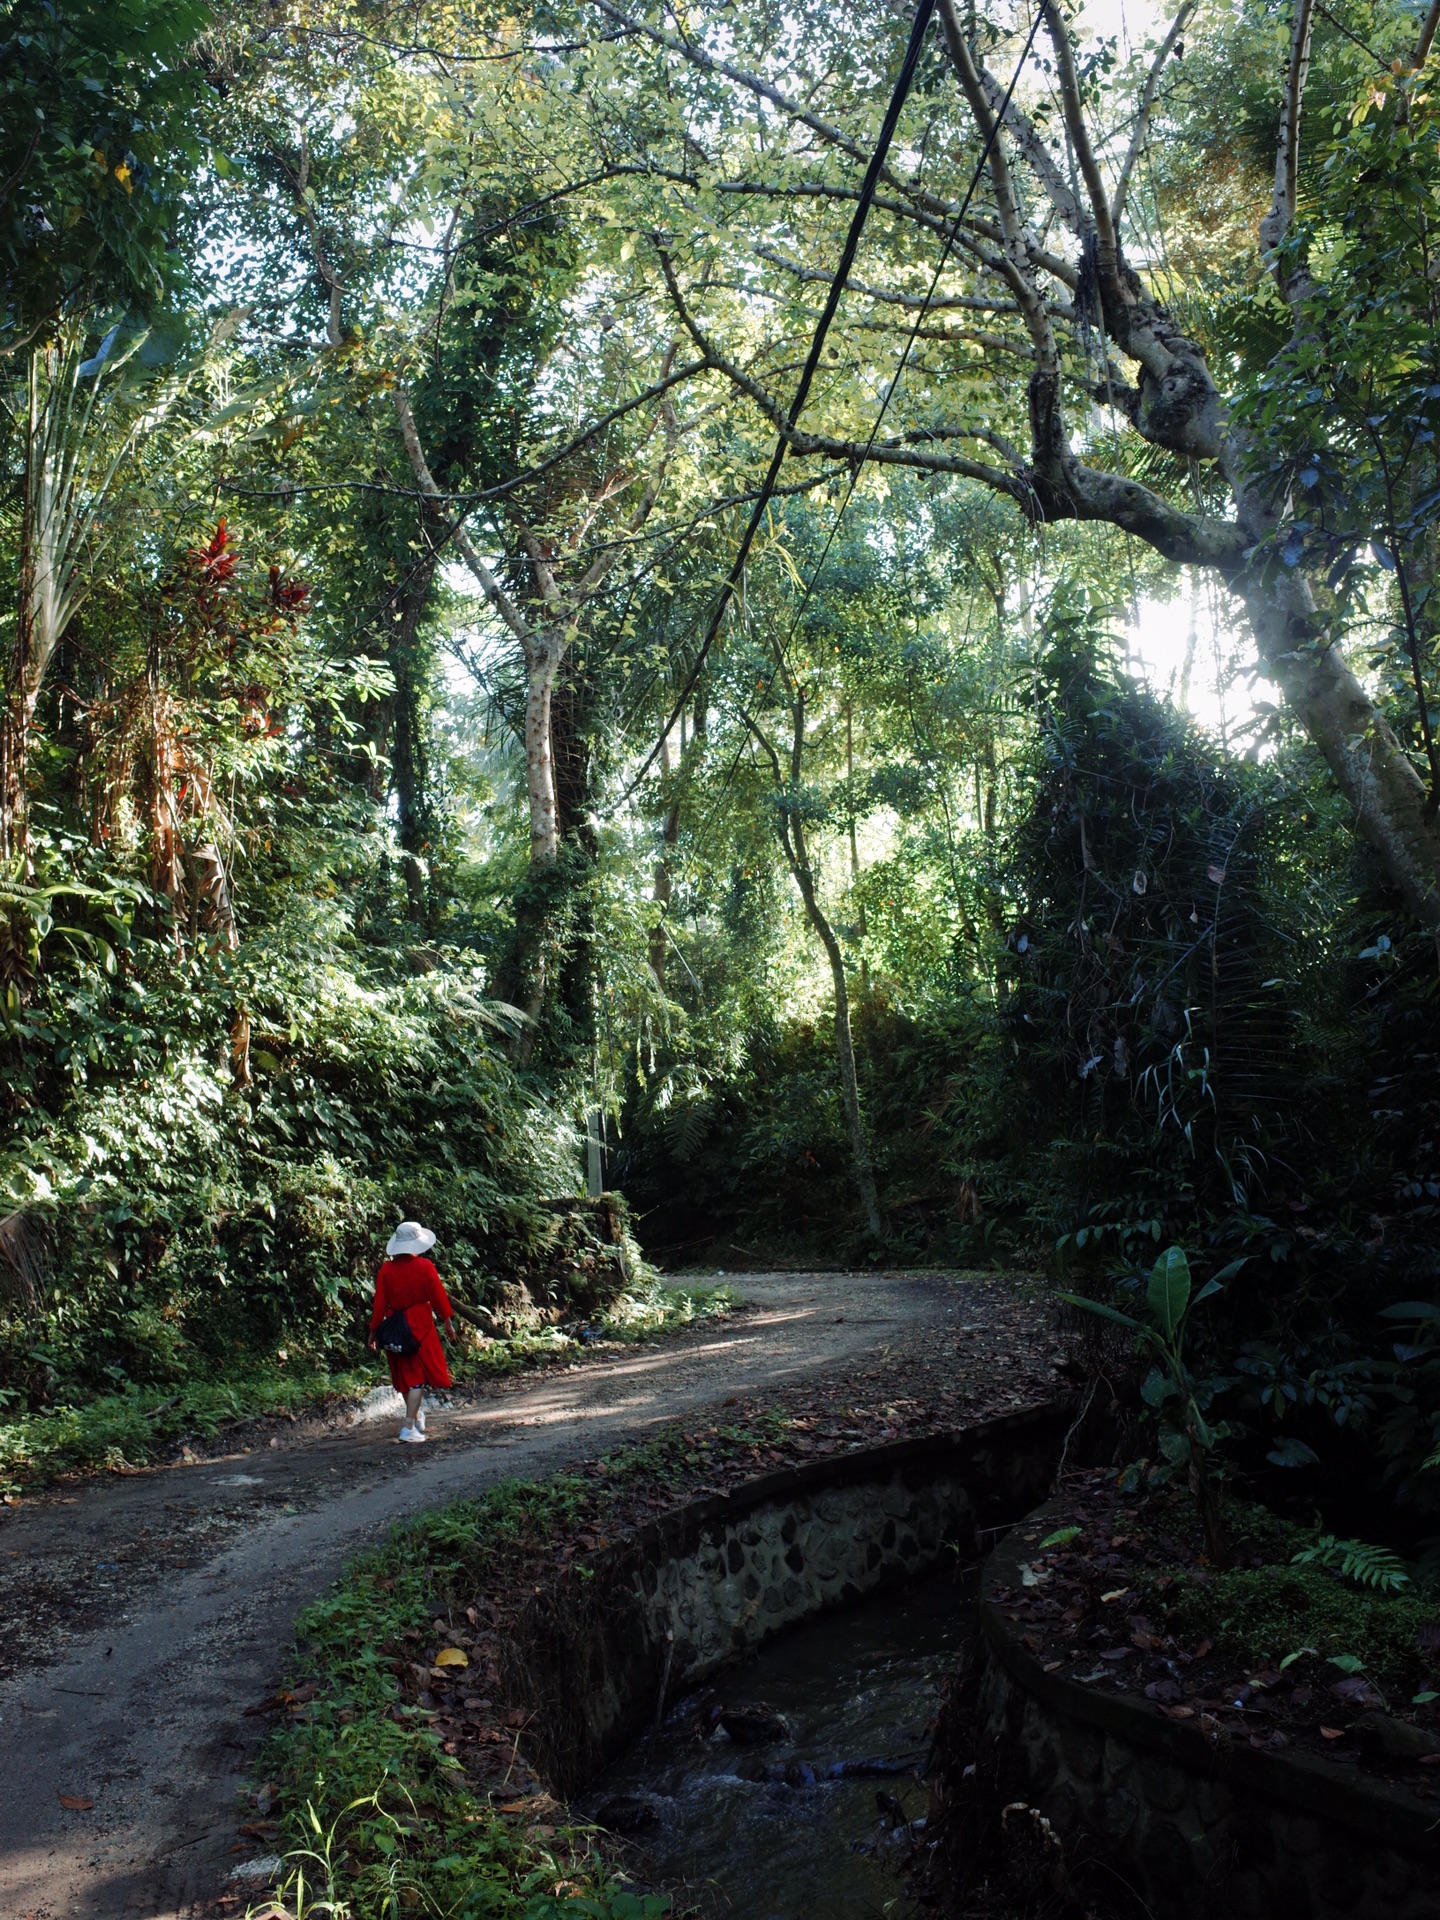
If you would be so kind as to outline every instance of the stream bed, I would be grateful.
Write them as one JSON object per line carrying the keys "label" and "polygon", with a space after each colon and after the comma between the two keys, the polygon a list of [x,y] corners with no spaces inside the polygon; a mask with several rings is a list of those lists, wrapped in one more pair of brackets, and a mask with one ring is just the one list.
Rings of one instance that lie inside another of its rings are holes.
{"label": "stream bed", "polygon": [[[894,1864],[900,1849],[890,1836],[896,1824],[924,1816],[927,1795],[918,1777],[941,1687],[974,1631],[971,1580],[950,1570],[801,1627],[714,1677],[710,1687],[677,1703],[656,1739],[641,1741],[594,1782],[586,1809],[641,1848],[656,1882],[684,1892],[707,1913],[744,1915],[746,1920],[897,1920],[912,1909]],[[782,1717],[786,1730],[767,1729],[761,1706]],[[728,1717],[744,1740],[728,1737],[720,1717]]]}

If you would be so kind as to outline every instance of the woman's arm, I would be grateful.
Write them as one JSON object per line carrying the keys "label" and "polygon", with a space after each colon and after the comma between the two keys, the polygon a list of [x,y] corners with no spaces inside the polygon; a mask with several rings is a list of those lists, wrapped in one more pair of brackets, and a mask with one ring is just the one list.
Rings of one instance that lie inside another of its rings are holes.
{"label": "woman's arm", "polygon": [[377,1350],[376,1332],[385,1316],[386,1297],[385,1280],[385,1270],[383,1265],[377,1276],[375,1288],[375,1296],[369,1328],[368,1346],[373,1351]]}
{"label": "woman's arm", "polygon": [[453,1336],[453,1309],[443,1284],[432,1262],[431,1266],[432,1282],[430,1293],[432,1309],[440,1322],[440,1331],[447,1340]]}

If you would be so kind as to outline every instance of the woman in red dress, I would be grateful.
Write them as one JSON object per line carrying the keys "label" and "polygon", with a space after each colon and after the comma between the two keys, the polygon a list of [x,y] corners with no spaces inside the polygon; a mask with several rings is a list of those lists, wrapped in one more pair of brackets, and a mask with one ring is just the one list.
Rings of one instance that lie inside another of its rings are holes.
{"label": "woman in red dress", "polygon": [[425,1440],[424,1387],[450,1387],[451,1377],[436,1329],[437,1314],[448,1339],[454,1314],[434,1263],[424,1256],[435,1243],[434,1233],[415,1222],[403,1222],[386,1245],[387,1258],[378,1273],[368,1346],[377,1351],[377,1330],[394,1314],[401,1313],[419,1347],[411,1354],[387,1353],[393,1386],[405,1397],[406,1417],[397,1437],[404,1443],[421,1443]]}

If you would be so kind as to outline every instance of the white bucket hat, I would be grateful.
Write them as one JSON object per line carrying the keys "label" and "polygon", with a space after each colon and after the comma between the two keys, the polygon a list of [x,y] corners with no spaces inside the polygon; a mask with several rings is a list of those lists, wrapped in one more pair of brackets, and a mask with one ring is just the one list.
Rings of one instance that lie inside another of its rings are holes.
{"label": "white bucket hat", "polygon": [[416,1222],[409,1221],[401,1223],[387,1243],[386,1252],[389,1257],[422,1254],[435,1244],[436,1237],[433,1232]]}

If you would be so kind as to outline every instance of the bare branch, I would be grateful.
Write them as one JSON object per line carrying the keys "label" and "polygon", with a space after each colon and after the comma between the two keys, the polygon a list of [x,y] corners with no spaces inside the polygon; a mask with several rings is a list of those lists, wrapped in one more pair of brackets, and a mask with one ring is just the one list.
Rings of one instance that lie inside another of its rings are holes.
{"label": "bare branch", "polygon": [[664,248],[657,245],[657,254],[670,298],[681,324],[704,356],[707,366],[723,373],[732,384],[749,397],[779,432],[789,431],[786,411],[761,384],[721,353],[707,337],[692,314],[682,294],[672,261]]}
{"label": "bare branch", "polygon": [[1122,167],[1111,210],[1111,217],[1116,233],[1120,233],[1127,194],[1134,168],[1148,140],[1151,117],[1163,69],[1195,10],[1198,0],[1183,0],[1153,61],[1142,93],[1131,143]]}
{"label": "bare branch", "polygon": [[1042,296],[1030,276],[1025,227],[1010,170],[1004,142],[952,0],[939,0],[939,9],[948,50],[977,127],[988,148],[990,167],[1005,247],[1003,273],[1012,290],[1036,353],[1037,374],[1059,380],[1059,353]]}
{"label": "bare branch", "polygon": [[[1025,159],[1040,181],[1058,216],[1073,233],[1082,238],[1092,225],[1084,208],[1076,198],[1041,133],[1012,97],[1005,111],[1004,123]],[[1005,100],[1005,87],[975,55],[975,63],[986,99],[993,113],[999,113]],[[948,38],[950,30],[947,15],[953,15],[953,8],[941,0],[941,11]]]}
{"label": "bare branch", "polygon": [[[970,214],[957,232],[952,221],[876,194],[871,206],[909,220],[942,239],[950,239],[991,271],[1001,272],[999,249],[1003,249],[1003,234],[994,223]],[[816,198],[854,201],[859,199],[859,190],[817,182],[778,185],[764,182],[732,181],[716,183],[716,192],[780,199]],[[1026,251],[1033,266],[1042,269],[1068,287],[1077,287],[1079,276],[1075,264],[1041,246],[1034,236],[1026,233]]]}
{"label": "bare branch", "polygon": [[[793,120],[807,127],[828,145],[842,151],[865,168],[872,157],[868,148],[837,127],[814,114],[757,75],[728,63],[686,38],[672,34],[626,15],[609,0],[590,0],[610,18],[627,29],[675,53],[700,70],[722,76],[772,104]],[[885,166],[879,176],[904,197],[940,216],[953,211],[946,201],[920,189]]]}
{"label": "bare branch", "polygon": [[0,186],[0,205],[7,201],[23,177],[36,151],[43,123],[37,118],[36,124],[21,160],[13,172]]}
{"label": "bare branch", "polygon": [[[445,520],[446,528],[476,579],[486,599],[527,650],[533,639],[530,628],[484,562],[462,522]],[[420,491],[435,504],[444,499],[435,483],[424,454],[408,399],[402,386],[397,382],[394,392],[395,407],[407,453]]]}
{"label": "bare branch", "polygon": [[1298,290],[1298,281],[1307,277],[1285,270],[1279,255],[1294,219],[1298,181],[1299,144],[1304,93],[1311,51],[1314,0],[1296,0],[1289,62],[1282,101],[1271,206],[1259,226],[1262,255],[1271,268],[1282,295],[1290,302]]}
{"label": "bare branch", "polygon": [[1440,0],[1432,0],[1412,57],[1412,66],[1417,70],[1423,66],[1430,52],[1437,30],[1440,26]]}
{"label": "bare branch", "polygon": [[[858,281],[852,276],[847,283],[847,289],[869,299],[910,309],[927,311],[960,310],[992,314],[1005,312],[1019,313],[1018,303],[1013,300],[998,300],[972,295],[937,295],[928,298],[922,294],[875,287]],[[756,255],[787,272],[803,282],[829,284],[832,276],[830,271],[810,268],[785,256],[777,249],[759,243],[754,249]]]}
{"label": "bare branch", "polygon": [[327,343],[335,348],[343,343],[343,279],[330,261],[319,222],[309,197],[310,154],[306,130],[302,125],[299,131],[299,160],[293,165],[280,147],[271,140],[270,147],[290,182],[296,207],[309,239],[318,274],[328,292]]}
{"label": "bare branch", "polygon": [[1058,0],[1040,0],[1041,9],[1056,56],[1056,75],[1067,127],[1089,201],[1102,261],[1113,271],[1118,261],[1118,241],[1102,176],[1091,144],[1070,36],[1059,10]]}

